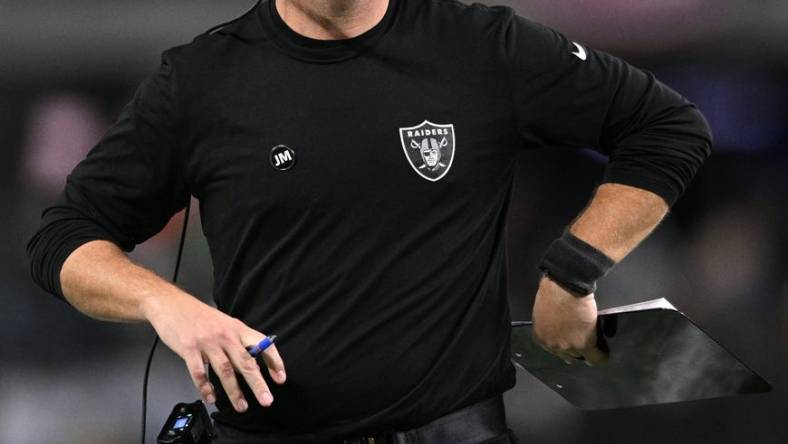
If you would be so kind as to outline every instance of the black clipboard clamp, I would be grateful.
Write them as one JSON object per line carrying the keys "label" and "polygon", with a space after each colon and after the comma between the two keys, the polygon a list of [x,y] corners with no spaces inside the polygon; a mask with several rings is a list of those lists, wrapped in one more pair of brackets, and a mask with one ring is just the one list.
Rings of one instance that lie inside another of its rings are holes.
{"label": "black clipboard clamp", "polygon": [[661,298],[640,303],[606,309],[598,312],[597,343],[601,350],[609,351],[611,357],[607,363],[591,367],[584,365],[568,365],[561,359],[547,352],[532,341],[532,321],[512,321],[512,360],[515,366],[527,371],[575,406],[584,410],[598,410],[641,406],[730,396],[739,394],[760,393],[771,390],[771,385],[713,339],[665,299]]}

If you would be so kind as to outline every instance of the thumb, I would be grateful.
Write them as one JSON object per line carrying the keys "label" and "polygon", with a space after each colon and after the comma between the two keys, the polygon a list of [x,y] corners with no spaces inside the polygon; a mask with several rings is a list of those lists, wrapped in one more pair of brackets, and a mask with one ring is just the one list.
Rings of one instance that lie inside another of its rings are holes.
{"label": "thumb", "polygon": [[583,354],[586,363],[590,366],[599,365],[608,362],[609,358],[609,353],[605,353],[595,346],[586,350]]}

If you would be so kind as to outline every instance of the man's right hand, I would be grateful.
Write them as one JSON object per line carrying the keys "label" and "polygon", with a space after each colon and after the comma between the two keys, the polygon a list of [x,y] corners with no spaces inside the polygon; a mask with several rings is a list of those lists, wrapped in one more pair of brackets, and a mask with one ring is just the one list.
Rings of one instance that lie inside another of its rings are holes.
{"label": "man's right hand", "polygon": [[[145,268],[133,263],[116,244],[105,240],[93,240],[85,243],[73,251],[64,262],[60,274],[61,285],[65,299],[81,312],[96,319],[123,322],[149,321],[164,343],[185,361],[195,386],[207,403],[215,403],[216,395],[207,377],[206,364],[211,364],[235,409],[239,412],[246,411],[248,405],[239,387],[235,372],[241,374],[262,406],[270,406],[273,399],[256,360],[244,348],[256,344],[266,336],[243,323],[202,302]],[[263,357],[273,380],[280,385],[285,381],[284,365],[276,347],[272,345],[263,352]]]}
{"label": "man's right hand", "polygon": [[[237,381],[236,371],[243,377],[261,405],[265,407],[272,405],[273,399],[256,359],[249,354],[245,347],[259,343],[266,336],[241,322],[183,292],[148,299],[143,311],[146,317],[166,345],[184,360],[195,386],[206,403],[213,403],[217,400],[214,388],[207,376],[206,363],[213,368],[236,411],[243,412],[249,408]],[[272,379],[279,384],[284,383],[286,377],[283,362],[275,345],[270,345],[262,354]]]}

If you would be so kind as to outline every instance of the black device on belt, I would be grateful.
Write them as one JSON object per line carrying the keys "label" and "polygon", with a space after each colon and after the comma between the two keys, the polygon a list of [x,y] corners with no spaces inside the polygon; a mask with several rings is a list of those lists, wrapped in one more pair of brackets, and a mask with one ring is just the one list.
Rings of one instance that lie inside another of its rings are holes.
{"label": "black device on belt", "polygon": [[205,406],[200,400],[193,403],[179,403],[173,409],[157,438],[157,443],[162,444],[209,444],[214,436],[214,432],[212,423]]}

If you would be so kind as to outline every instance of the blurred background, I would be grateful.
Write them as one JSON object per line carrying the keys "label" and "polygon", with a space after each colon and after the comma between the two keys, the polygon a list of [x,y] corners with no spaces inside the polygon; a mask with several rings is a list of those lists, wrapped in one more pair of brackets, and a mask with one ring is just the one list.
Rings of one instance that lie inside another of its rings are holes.
{"label": "blurred background", "polygon": [[[506,394],[510,424],[524,443],[788,443],[788,170],[788,3],[784,0],[739,1],[727,0],[534,0],[488,2],[513,6],[519,13],[556,28],[575,40],[612,53],[646,69],[696,103],[709,119],[715,135],[714,154],[660,229],[602,282],[597,295],[601,308],[665,297],[774,386],[772,393],[596,413],[581,412],[520,369],[517,387]],[[37,226],[41,211],[61,189],[66,175],[108,128],[143,77],[158,67],[159,53],[249,9],[254,1],[153,0],[0,0],[0,335],[0,443],[138,443],[142,375],[153,331],[149,326],[103,323],[87,318],[33,286],[29,275],[24,246]],[[604,158],[590,151],[539,150],[521,155],[509,220],[510,296],[514,319],[529,319],[538,276],[534,267],[545,248],[585,204],[604,167]],[[167,348],[160,348],[153,366],[149,403],[150,443],[174,403],[197,398],[183,365]],[[189,233],[181,285],[204,299],[210,298],[211,261],[195,215]],[[181,218],[179,214],[163,232],[135,250],[133,258],[167,276],[171,275]]]}

